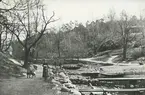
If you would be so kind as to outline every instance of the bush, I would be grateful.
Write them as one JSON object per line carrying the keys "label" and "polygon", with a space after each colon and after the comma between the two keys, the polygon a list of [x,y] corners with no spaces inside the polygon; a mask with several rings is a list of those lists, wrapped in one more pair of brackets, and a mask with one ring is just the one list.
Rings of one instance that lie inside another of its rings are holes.
{"label": "bush", "polygon": [[137,42],[134,43],[133,48],[136,48],[141,46],[141,43],[137,41]]}
{"label": "bush", "polygon": [[145,56],[145,54],[144,49],[138,48],[137,48],[132,51],[131,52],[131,56],[133,59],[137,59],[137,58]]}
{"label": "bush", "polygon": [[121,46],[119,42],[115,42],[111,40],[107,41],[106,43],[102,44],[100,48],[99,49],[100,52],[104,51],[109,50],[119,49]]}

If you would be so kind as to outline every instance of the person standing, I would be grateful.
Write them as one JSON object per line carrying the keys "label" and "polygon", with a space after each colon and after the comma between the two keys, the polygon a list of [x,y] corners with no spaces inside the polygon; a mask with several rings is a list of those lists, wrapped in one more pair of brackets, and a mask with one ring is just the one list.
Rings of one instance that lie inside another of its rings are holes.
{"label": "person standing", "polygon": [[42,77],[46,80],[48,76],[48,63],[47,65],[45,58],[43,61],[43,66],[42,64],[43,68],[43,72]]}

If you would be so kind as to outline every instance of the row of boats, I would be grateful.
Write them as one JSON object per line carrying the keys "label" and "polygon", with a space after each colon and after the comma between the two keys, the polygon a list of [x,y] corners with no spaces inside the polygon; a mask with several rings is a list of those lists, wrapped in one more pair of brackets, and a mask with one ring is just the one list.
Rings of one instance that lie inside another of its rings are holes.
{"label": "row of boats", "polygon": [[[86,72],[84,71],[80,74],[83,76],[89,76],[93,78],[100,77],[122,77],[126,74],[122,72],[105,72],[104,73],[103,68],[99,68],[101,69],[89,72],[87,70]],[[73,70],[77,70],[81,68],[83,66],[79,65],[74,65],[70,64],[72,65],[69,64],[68,65],[64,65],[63,68],[66,69]]]}

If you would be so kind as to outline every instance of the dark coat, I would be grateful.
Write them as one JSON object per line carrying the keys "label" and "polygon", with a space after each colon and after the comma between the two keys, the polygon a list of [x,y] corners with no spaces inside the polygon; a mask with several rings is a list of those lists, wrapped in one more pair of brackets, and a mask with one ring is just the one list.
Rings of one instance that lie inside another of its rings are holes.
{"label": "dark coat", "polygon": [[43,73],[42,77],[45,78],[49,77],[48,76],[48,68],[45,64],[43,67]]}

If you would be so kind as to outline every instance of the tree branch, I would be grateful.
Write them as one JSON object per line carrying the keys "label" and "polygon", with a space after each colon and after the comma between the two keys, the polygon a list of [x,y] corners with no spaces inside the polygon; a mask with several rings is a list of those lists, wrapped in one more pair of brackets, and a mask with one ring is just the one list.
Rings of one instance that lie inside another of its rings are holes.
{"label": "tree branch", "polygon": [[40,39],[43,35],[46,30],[48,24],[52,22],[55,22],[57,20],[52,20],[53,16],[54,18],[55,13],[53,12],[52,16],[51,16],[46,23],[45,18],[44,14],[43,13],[43,17],[45,25],[39,34],[37,34],[38,36],[36,40],[31,44],[29,48],[32,48]]}

